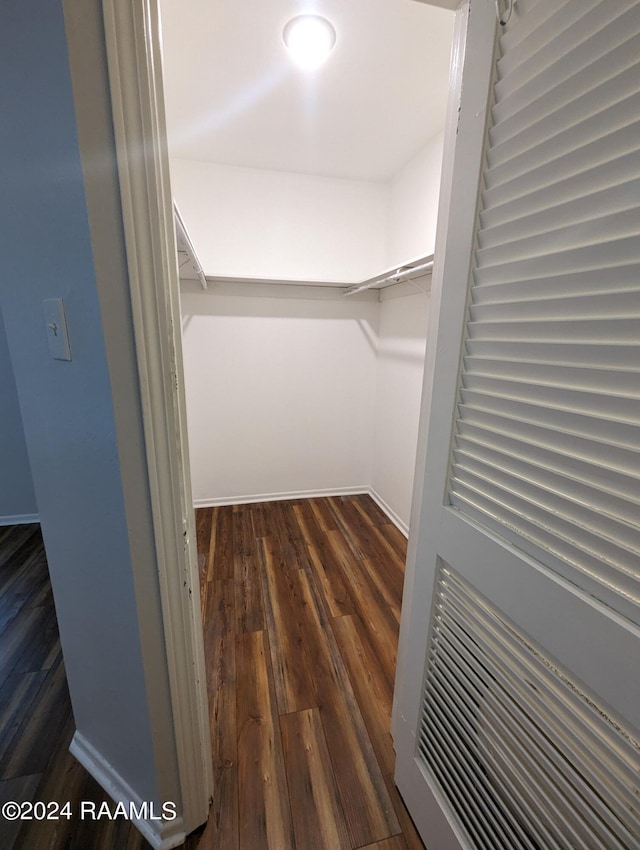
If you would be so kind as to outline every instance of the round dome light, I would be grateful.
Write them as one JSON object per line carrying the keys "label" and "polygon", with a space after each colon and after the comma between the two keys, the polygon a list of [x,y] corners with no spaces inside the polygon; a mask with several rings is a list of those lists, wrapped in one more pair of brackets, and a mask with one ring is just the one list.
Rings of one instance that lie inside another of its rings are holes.
{"label": "round dome light", "polygon": [[290,52],[293,60],[298,66],[306,70],[314,70],[324,63],[334,45],[336,38],[336,33],[334,28],[328,20],[322,17],[313,15],[300,15],[290,20],[285,26],[283,34],[285,44]]}

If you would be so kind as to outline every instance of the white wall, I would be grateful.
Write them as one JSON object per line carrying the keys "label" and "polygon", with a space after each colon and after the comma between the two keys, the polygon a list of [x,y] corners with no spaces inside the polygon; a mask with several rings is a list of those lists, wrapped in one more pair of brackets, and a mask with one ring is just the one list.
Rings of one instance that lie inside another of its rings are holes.
{"label": "white wall", "polygon": [[[286,297],[272,297],[284,290],[263,286],[265,297],[251,296],[250,284],[236,284],[246,295],[233,295],[233,284],[211,284],[208,293],[195,284],[183,283],[182,301],[188,416],[195,504],[266,498],[271,495],[372,488],[401,527],[408,529],[418,429],[429,298],[415,288],[429,286],[426,278],[382,292],[381,303],[343,298],[338,291],[288,288]],[[433,252],[444,136],[438,135],[405,164],[388,184],[372,184],[176,160],[171,163],[174,192],[206,273],[262,278],[316,280],[362,280],[392,266]]]}
{"label": "white wall", "polygon": [[337,292],[310,287],[264,286],[256,288],[254,284],[210,284],[207,292],[190,280],[182,283],[183,340],[193,491],[195,505],[250,501],[312,493],[347,491],[362,492],[371,488],[400,527],[408,530],[416,449],[430,295],[418,287],[428,287],[429,278],[383,290],[380,303],[375,292],[346,299]]}
{"label": "white wall", "polygon": [[307,297],[290,297],[300,287],[280,287],[280,297],[242,296],[227,294],[232,288],[211,286],[205,293],[195,282],[182,284],[183,340],[186,372],[187,410],[195,504],[238,499],[250,501],[276,495],[346,489],[363,491],[370,483],[378,305],[375,297],[344,299],[340,294],[325,290],[315,293],[305,287]]}
{"label": "white wall", "polygon": [[[211,285],[208,292],[184,282],[182,299],[187,397],[195,504],[264,498],[270,495],[372,488],[401,527],[408,528],[420,406],[429,299],[412,284],[383,291],[381,303],[344,298],[335,291],[290,288],[286,297],[233,296],[232,284]],[[305,280],[361,280],[418,257],[433,253],[443,145],[442,133],[429,141],[386,185],[176,160],[171,162],[174,193],[206,273],[212,275]],[[273,295],[283,290],[266,287],[263,294]],[[416,285],[423,288],[430,282],[423,277]]]}
{"label": "white wall", "polygon": [[171,163],[171,176],[174,195],[206,275],[287,280],[320,281],[360,281],[378,273],[383,269],[387,194],[386,184],[305,175],[174,159]]}
{"label": "white wall", "polygon": [[417,288],[428,285],[428,278],[421,278],[416,281],[384,290],[381,294],[378,347],[376,400],[373,419],[375,424],[372,471],[372,488],[392,516],[408,531],[417,443],[429,306],[429,295]]}
{"label": "white wall", "polygon": [[2,314],[0,313],[0,525],[26,520],[37,520],[37,507],[15,382]]}
{"label": "white wall", "polygon": [[[2,117],[2,204],[0,300],[7,332],[49,566],[75,722],[79,733],[104,761],[110,779],[120,779],[142,800],[175,799],[181,810],[149,494],[113,142],[100,0],[65,0],[79,34],[74,40],[74,83],[81,91],[85,138],[90,140],[87,171],[92,190],[85,193],[61,1],[43,4],[33,0],[9,0],[2,7],[0,37],[0,113]],[[42,306],[43,298],[65,298],[73,362],[54,361],[48,351]],[[101,218],[103,244],[92,245],[88,217]]]}
{"label": "white wall", "polygon": [[[416,453],[429,311],[429,295],[424,290],[430,288],[430,278],[424,277],[417,280],[381,291],[376,400],[374,417],[375,427],[372,473],[372,488],[401,526],[408,530]],[[394,177],[389,185],[386,255],[386,265],[390,267],[434,252],[444,135],[439,134],[428,142]]]}
{"label": "white wall", "polygon": [[436,224],[444,138],[444,134],[440,133],[427,142],[397,173],[389,183],[388,190],[385,261],[385,267],[391,267],[434,252]]}
{"label": "white wall", "polygon": [[415,258],[433,253],[444,134],[438,134],[413,156],[388,183],[336,179],[175,159],[170,162],[173,192],[206,275],[279,280],[359,282]]}

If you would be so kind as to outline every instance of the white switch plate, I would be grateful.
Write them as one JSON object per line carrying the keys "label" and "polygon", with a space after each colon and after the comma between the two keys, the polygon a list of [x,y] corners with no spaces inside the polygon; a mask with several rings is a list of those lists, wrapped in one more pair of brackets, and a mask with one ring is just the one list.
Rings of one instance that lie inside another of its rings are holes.
{"label": "white switch plate", "polygon": [[50,351],[52,358],[60,360],[69,361],[72,359],[69,344],[63,299],[59,298],[57,299],[48,299],[43,301],[44,315],[48,342]]}

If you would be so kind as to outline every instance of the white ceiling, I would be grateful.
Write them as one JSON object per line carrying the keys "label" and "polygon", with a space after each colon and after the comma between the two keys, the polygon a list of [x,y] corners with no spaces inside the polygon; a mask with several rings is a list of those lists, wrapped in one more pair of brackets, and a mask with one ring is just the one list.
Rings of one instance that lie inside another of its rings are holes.
{"label": "white ceiling", "polygon": [[[410,0],[161,0],[163,27],[165,93],[170,150],[174,157],[269,169],[366,180],[388,180],[427,140],[443,129],[454,13]],[[332,22],[337,32],[336,44],[326,65],[314,73],[302,72],[291,64],[282,40],[282,29],[289,19],[301,13],[322,14]]]}

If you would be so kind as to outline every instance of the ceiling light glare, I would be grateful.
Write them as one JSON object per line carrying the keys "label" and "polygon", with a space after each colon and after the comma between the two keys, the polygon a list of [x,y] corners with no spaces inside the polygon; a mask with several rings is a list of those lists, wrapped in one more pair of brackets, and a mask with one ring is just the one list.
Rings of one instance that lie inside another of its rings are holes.
{"label": "ceiling light glare", "polygon": [[328,20],[322,17],[313,15],[300,15],[290,20],[286,25],[283,33],[284,41],[295,63],[300,67],[306,70],[315,70],[325,62],[336,40],[336,33],[334,28]]}

